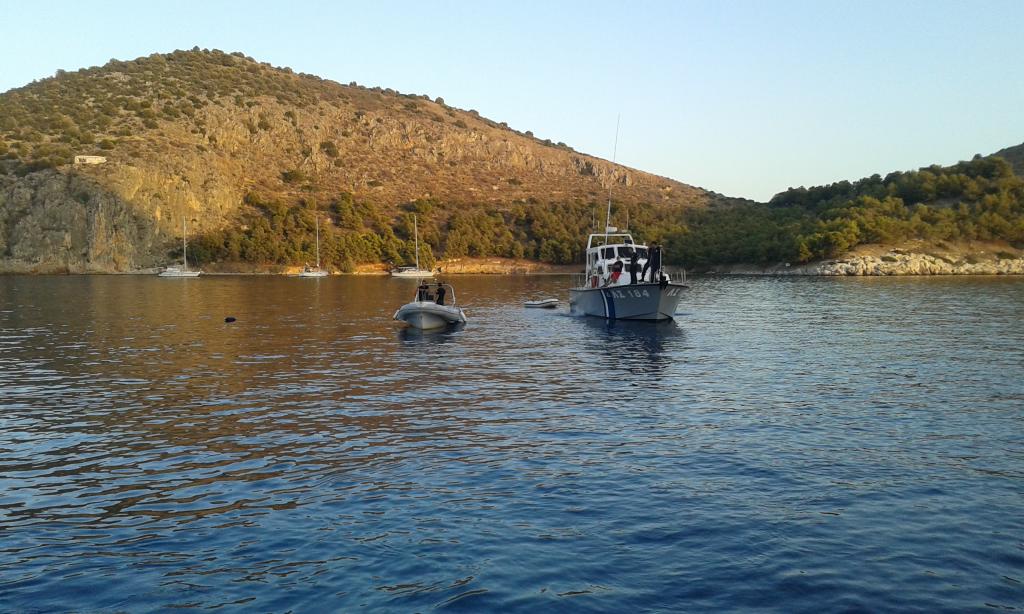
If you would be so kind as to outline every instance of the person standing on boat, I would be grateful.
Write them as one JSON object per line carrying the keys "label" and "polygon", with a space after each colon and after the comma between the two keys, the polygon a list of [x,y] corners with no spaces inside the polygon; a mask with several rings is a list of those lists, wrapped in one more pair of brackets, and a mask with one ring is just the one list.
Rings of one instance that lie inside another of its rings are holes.
{"label": "person standing on boat", "polygon": [[[642,268],[641,275],[640,277],[642,282],[647,281],[647,271],[651,268],[652,264],[653,254],[656,244],[651,244],[648,249],[647,258]],[[652,278],[653,281],[653,275]]]}
{"label": "person standing on boat", "polygon": [[418,301],[423,302],[427,301],[429,297],[428,295],[429,289],[427,284],[424,280],[418,287]]}
{"label": "person standing on boat", "polygon": [[446,291],[442,283],[438,280],[436,290],[436,303],[443,306]]}
{"label": "person standing on boat", "polygon": [[642,280],[646,280],[646,274],[648,269],[651,268],[651,275],[650,280],[652,283],[658,281],[658,273],[661,267],[661,246],[655,243],[650,247],[648,258],[643,268],[641,275]]}
{"label": "person standing on boat", "polygon": [[632,254],[630,256],[630,261],[628,267],[630,275],[630,284],[633,285],[637,284],[637,275],[639,267],[638,260],[639,256],[637,251],[633,250]]}

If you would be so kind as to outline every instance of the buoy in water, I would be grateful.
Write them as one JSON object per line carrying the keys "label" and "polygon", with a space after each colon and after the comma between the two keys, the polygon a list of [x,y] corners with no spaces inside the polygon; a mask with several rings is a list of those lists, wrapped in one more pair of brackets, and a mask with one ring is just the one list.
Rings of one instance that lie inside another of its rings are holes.
{"label": "buoy in water", "polygon": [[225,317],[224,320],[227,323],[231,323],[236,321],[236,318],[232,316],[227,316],[229,317]]}

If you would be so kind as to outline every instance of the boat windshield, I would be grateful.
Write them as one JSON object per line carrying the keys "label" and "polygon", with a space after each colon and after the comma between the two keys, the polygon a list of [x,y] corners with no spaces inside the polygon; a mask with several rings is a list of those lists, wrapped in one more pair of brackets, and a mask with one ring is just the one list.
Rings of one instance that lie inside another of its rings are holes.
{"label": "boat windshield", "polygon": [[600,254],[603,259],[608,260],[612,260],[617,257],[628,261],[635,251],[639,258],[647,258],[647,249],[644,247],[635,247],[628,245],[621,245],[612,247],[604,247],[600,249]]}

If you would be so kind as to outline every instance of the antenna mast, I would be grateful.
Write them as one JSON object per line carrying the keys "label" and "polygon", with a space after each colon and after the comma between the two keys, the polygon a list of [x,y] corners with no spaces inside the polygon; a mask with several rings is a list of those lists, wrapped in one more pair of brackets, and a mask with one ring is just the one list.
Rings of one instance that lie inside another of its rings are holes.
{"label": "antenna mast", "polygon": [[607,206],[605,232],[605,239],[604,243],[607,244],[610,225],[611,201],[611,197],[612,187],[614,183],[614,166],[617,154],[617,144],[621,115],[617,115],[615,138],[613,149],[612,166],[609,184]]}

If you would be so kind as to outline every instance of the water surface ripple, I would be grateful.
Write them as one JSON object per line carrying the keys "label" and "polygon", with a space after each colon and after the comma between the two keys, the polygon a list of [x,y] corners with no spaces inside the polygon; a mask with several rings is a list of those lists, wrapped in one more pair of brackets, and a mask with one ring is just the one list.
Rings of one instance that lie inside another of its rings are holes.
{"label": "water surface ripple", "polygon": [[453,279],[471,322],[463,328],[431,335],[402,330],[389,319],[415,285],[388,279],[201,278],[92,277],[0,277],[0,611],[144,611],[192,608],[232,611],[464,610],[477,611],[999,611],[1024,607],[1024,280],[1001,278],[869,279],[696,279],[675,323],[633,325],[567,317],[564,311],[525,310],[523,300],[565,295],[566,277],[466,277]]}

